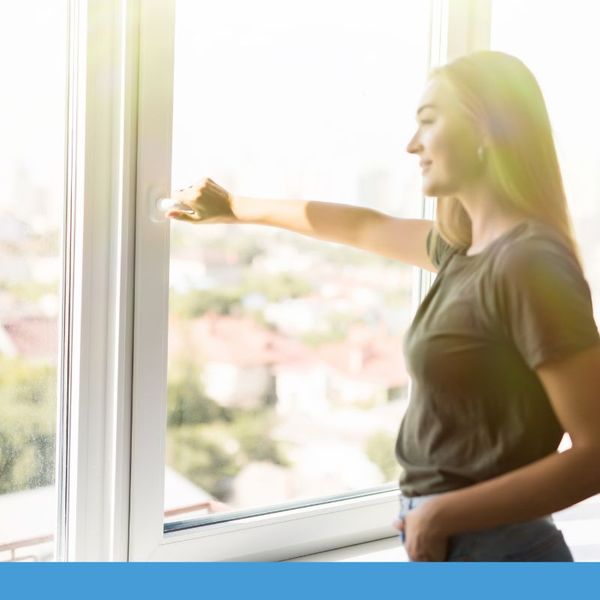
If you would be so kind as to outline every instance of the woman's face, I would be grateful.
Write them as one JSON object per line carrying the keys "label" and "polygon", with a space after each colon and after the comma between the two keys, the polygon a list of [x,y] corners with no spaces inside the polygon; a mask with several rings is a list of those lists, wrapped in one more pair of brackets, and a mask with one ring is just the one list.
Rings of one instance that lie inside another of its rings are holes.
{"label": "woman's face", "polygon": [[478,155],[478,149],[482,142],[473,125],[469,122],[461,109],[452,86],[443,78],[435,77],[428,83],[417,110],[418,129],[406,148],[409,153],[418,155],[422,171],[424,196],[439,197],[457,195],[481,176],[483,169],[482,162]]}

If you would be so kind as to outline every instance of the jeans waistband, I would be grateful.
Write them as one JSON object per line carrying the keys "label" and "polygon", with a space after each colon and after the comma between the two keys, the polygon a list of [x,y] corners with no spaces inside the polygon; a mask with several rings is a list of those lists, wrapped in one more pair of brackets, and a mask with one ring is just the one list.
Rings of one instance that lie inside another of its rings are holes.
{"label": "jeans waistband", "polygon": [[402,512],[406,512],[421,505],[430,500],[438,496],[443,495],[443,492],[429,495],[411,497],[407,497],[401,494],[400,497],[400,508]]}
{"label": "jeans waistband", "polygon": [[[438,496],[444,495],[446,492],[439,493],[428,495],[411,497],[407,497],[401,494],[400,497],[400,514],[405,516],[408,511],[417,507]],[[550,514],[533,520],[534,521],[547,521],[554,523],[553,515]]]}

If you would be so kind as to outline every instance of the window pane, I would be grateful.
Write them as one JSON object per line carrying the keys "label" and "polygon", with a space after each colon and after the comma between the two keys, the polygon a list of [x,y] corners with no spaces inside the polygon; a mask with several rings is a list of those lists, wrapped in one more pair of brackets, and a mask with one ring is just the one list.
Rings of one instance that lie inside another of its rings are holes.
{"label": "window pane", "polygon": [[67,1],[24,0],[2,4],[0,8],[0,49],[3,87],[0,97],[0,130],[2,134],[0,151],[0,560],[52,560],[56,516],[55,462],[56,389],[59,340],[57,323],[61,272],[60,239],[63,214],[66,51]]}
{"label": "window pane", "polygon": [[[407,266],[362,252],[275,229],[257,226],[188,225],[174,222],[171,231],[168,415],[165,504],[167,522],[234,511],[255,513],[291,503],[300,504],[338,495],[349,495],[396,483],[399,474],[392,447],[405,406],[408,378],[402,356],[402,337],[410,318],[412,271]],[[421,205],[418,170],[404,149],[413,132],[414,112],[427,73],[429,42],[429,2],[399,3],[394,0],[280,3],[272,0],[207,2],[178,0],[176,18],[173,172],[173,188],[185,187],[205,175],[240,195],[286,199],[308,199],[364,205],[401,216],[419,217]]]}
{"label": "window pane", "polygon": [[[492,49],[508,52],[522,59],[534,73],[543,91],[549,111],[569,204],[588,279],[592,288],[597,320],[600,316],[600,243],[597,232],[600,225],[600,155],[597,149],[597,141],[600,135],[600,78],[596,75],[600,44],[596,31],[600,9],[597,4],[586,0],[529,0],[523,3],[516,0],[503,0],[493,2]],[[535,26],[542,21],[543,27]]]}
{"label": "window pane", "polygon": [[[600,49],[597,27],[600,10],[598,3],[585,0],[504,0],[493,2],[491,48],[510,53],[523,60],[535,75],[542,89],[548,107],[576,236],[581,252],[586,276],[592,291],[596,322],[600,324],[600,239],[598,235],[600,224],[600,155],[597,148],[597,142],[600,136],[600,79],[597,74],[597,66]],[[559,523],[576,561],[600,559],[600,547],[595,533],[600,515],[600,495],[588,500],[590,507],[576,508]],[[570,442],[566,438],[562,447],[568,447]]]}

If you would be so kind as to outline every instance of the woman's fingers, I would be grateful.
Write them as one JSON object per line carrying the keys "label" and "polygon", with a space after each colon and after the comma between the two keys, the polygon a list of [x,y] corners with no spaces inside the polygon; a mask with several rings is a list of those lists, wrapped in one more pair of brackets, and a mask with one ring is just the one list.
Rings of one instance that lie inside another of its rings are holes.
{"label": "woman's fingers", "polygon": [[196,223],[201,221],[200,217],[196,215],[192,215],[186,212],[180,211],[170,211],[165,215],[169,218],[187,222]]}
{"label": "woman's fingers", "polygon": [[231,209],[231,198],[230,193],[209,178],[205,178],[196,184],[172,193],[172,198],[180,203],[190,207],[196,213],[185,215],[185,211],[175,209],[168,212],[167,217],[194,223],[204,222],[221,223],[231,223],[237,221]]}

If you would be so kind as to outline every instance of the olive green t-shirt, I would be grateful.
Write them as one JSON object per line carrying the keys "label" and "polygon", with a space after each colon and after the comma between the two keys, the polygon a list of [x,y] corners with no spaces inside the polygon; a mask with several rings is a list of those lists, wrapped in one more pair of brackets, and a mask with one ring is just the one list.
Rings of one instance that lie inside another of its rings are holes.
{"label": "olive green t-shirt", "polygon": [[[399,487],[406,496],[417,496],[452,490],[497,476],[555,452],[564,433],[535,370],[541,363],[566,357],[599,342],[600,338],[593,316],[590,289],[575,257],[557,233],[539,221],[527,220],[500,236],[477,255],[469,256],[430,233],[427,239],[428,253],[438,270],[435,281],[420,306],[404,340],[405,357],[412,382],[411,398],[400,428],[396,444],[396,456],[402,468]],[[438,239],[433,248],[431,239]]]}

